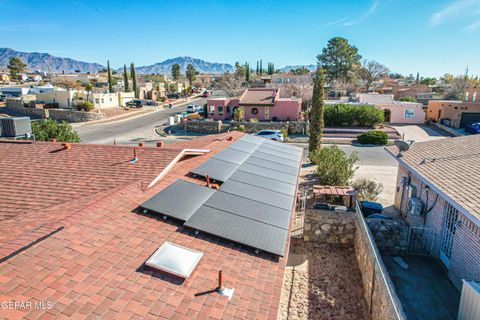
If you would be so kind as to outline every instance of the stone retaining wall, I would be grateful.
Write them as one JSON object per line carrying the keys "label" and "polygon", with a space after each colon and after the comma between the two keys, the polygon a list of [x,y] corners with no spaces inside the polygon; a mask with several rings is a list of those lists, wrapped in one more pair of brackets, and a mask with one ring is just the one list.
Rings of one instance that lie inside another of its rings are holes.
{"label": "stone retaining wall", "polygon": [[397,255],[405,253],[407,250],[409,228],[405,221],[398,221],[375,219],[366,219],[367,224],[376,243],[376,245],[381,254],[390,255]]}
{"label": "stone retaining wall", "polygon": [[[281,130],[283,129],[288,130],[288,134],[305,134],[307,131],[307,126],[306,122],[301,121],[279,122],[246,122],[244,121],[239,124],[245,127],[245,133],[255,133],[264,130]],[[219,121],[191,120],[186,123],[188,133],[189,132],[200,133],[217,133],[236,129],[238,122],[223,123]]]}
{"label": "stone retaining wall", "polygon": [[321,243],[348,245],[353,245],[355,231],[355,218],[353,212],[338,212],[326,210],[312,209],[307,209],[305,214],[304,227],[304,241],[313,241]]}
{"label": "stone retaining wall", "polygon": [[28,116],[32,118],[37,118],[43,119],[50,118],[58,121],[77,122],[85,122],[89,121],[98,120],[105,118],[105,114],[101,113],[91,112],[76,111],[63,109],[43,109],[27,108],[23,107],[23,103],[21,101],[11,100],[5,109],[5,112],[17,115]]}

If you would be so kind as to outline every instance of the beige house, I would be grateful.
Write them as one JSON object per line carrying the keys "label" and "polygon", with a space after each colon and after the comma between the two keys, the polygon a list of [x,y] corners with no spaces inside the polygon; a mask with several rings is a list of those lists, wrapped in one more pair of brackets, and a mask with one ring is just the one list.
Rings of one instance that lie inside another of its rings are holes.
{"label": "beige house", "polygon": [[53,91],[41,93],[37,93],[36,96],[37,103],[42,104],[50,104],[54,107],[71,109],[73,105],[73,101],[78,99],[78,91],[74,90],[53,90]]}
{"label": "beige house", "polygon": [[10,82],[11,80],[10,76],[8,74],[4,73],[0,73],[0,82]]}

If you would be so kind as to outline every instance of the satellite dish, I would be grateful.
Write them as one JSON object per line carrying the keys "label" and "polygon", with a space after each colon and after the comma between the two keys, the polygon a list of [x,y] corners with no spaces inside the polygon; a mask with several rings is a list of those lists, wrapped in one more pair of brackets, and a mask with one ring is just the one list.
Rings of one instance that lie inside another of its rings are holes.
{"label": "satellite dish", "polygon": [[394,143],[398,148],[399,150],[399,154],[398,152],[397,157],[401,157],[403,156],[403,152],[409,150],[410,144],[404,141],[400,140],[395,140]]}

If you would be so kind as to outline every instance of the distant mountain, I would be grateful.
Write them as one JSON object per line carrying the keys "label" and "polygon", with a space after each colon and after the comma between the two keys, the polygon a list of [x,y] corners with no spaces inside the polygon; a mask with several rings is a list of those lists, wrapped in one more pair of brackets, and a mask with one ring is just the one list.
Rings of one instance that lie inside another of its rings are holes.
{"label": "distant mountain", "polygon": [[291,66],[289,65],[284,67],[280,69],[280,71],[285,72],[287,72],[293,69],[295,69],[299,68],[304,67],[308,69],[312,72],[316,70],[317,65],[315,64],[311,64],[307,65],[297,65]]}
{"label": "distant mountain", "polygon": [[[153,65],[137,67],[135,69],[138,74],[171,74],[171,68],[173,64],[177,63],[180,65],[181,73],[184,73],[188,65],[188,64],[192,64],[198,72],[203,73],[213,73],[215,74],[234,71],[234,66],[225,63],[221,63],[207,62],[203,60],[185,56],[165,60],[165,61],[153,64]],[[118,70],[122,72],[123,68]]]}
{"label": "distant mountain", "polygon": [[66,73],[72,73],[78,70],[83,73],[89,72],[94,73],[104,68],[105,67],[97,63],[91,63],[79,61],[69,58],[56,57],[47,53],[29,52],[21,52],[8,48],[0,48],[0,65],[8,65],[10,57],[19,57],[26,63],[28,68],[52,73],[62,73],[63,70]]}

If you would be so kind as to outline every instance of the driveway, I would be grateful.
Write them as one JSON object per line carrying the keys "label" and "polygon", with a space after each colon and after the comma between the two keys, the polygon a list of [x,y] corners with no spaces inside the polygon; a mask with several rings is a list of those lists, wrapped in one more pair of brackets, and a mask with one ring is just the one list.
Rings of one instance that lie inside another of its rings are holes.
{"label": "driveway", "polygon": [[401,135],[405,135],[404,140],[414,140],[415,142],[419,142],[435,140],[444,138],[449,137],[448,133],[444,132],[436,127],[423,125],[392,125],[392,127],[398,131]]}

